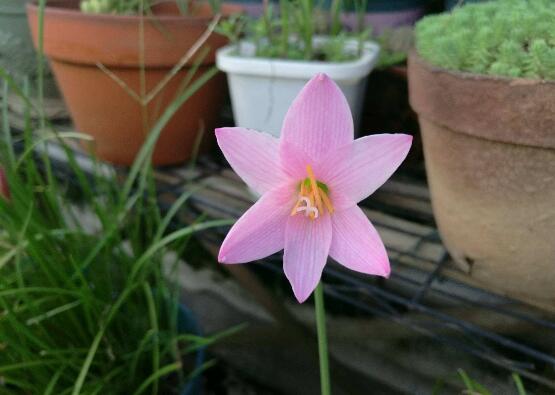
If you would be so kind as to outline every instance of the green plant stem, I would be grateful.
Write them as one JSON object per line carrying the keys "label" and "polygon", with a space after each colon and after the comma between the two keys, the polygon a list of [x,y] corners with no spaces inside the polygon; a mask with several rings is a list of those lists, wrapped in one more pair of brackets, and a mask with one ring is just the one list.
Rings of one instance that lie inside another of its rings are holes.
{"label": "green plant stem", "polygon": [[330,11],[331,16],[332,20],[331,31],[331,35],[334,36],[338,35],[341,31],[342,28],[341,23],[341,0],[332,0]]}
{"label": "green plant stem", "polygon": [[327,339],[326,322],[323,287],[321,281],[316,288],[314,293],[316,321],[318,342],[320,371],[321,391],[321,395],[331,395],[331,390],[329,368],[328,345]]}
{"label": "green plant stem", "polygon": [[356,6],[357,22],[358,44],[358,56],[361,57],[362,55],[364,44],[364,38],[363,36],[365,19],[365,15],[367,7],[367,0],[359,0],[355,2]]}
{"label": "green plant stem", "polygon": [[285,58],[287,57],[288,48],[289,40],[289,5],[288,0],[280,0],[280,5],[281,27],[281,56]]}
{"label": "green plant stem", "polygon": [[313,41],[312,43],[314,32],[314,22],[313,18],[314,8],[313,0],[303,0],[300,5],[301,7],[302,20],[301,25],[303,26],[304,54],[305,59],[308,60],[312,59],[313,55]]}
{"label": "green plant stem", "polygon": [[39,108],[40,126],[41,130],[44,130],[45,126],[44,103],[44,12],[46,5],[46,0],[39,0],[39,9],[38,20],[39,36],[37,56],[37,92]]}
{"label": "green plant stem", "polygon": [[141,16],[139,26],[139,62],[140,66],[139,70],[140,82],[140,96],[142,101],[141,106],[141,116],[143,128],[143,136],[146,136],[149,130],[149,121],[148,108],[144,101],[146,94],[146,79],[145,56],[145,29],[144,25],[145,21],[143,16],[145,7],[144,0],[140,0],[139,5],[140,14]]}
{"label": "green plant stem", "polygon": [[512,377],[514,382],[515,382],[516,388],[517,386],[518,395],[526,395],[527,393],[525,389],[522,381],[520,377],[517,373],[512,373]]}

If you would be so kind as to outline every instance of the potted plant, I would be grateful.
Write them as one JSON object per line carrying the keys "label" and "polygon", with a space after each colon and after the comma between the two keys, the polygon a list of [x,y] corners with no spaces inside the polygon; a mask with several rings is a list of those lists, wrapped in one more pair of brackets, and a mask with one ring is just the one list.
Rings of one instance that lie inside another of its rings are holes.
{"label": "potted plant", "polygon": [[434,211],[442,239],[455,261],[464,267],[472,279],[488,285],[493,289],[549,309],[555,305],[555,244],[552,237],[555,232],[555,133],[555,45],[552,25],[553,15],[552,2],[545,0],[516,1],[502,0],[457,7],[452,13],[428,17],[419,22],[416,29],[416,50],[409,58],[410,102],[419,117],[424,146],[426,166]]}
{"label": "potted plant", "polygon": [[[210,23],[218,11],[225,15],[238,11],[237,7],[222,6],[220,10],[212,10],[218,4],[173,0],[157,2],[150,1],[82,0],[49,0],[44,12],[44,53],[49,57],[55,75],[77,129],[94,137],[96,154],[101,158],[119,164],[131,164],[150,129],[156,122],[159,116],[185,86],[197,83],[200,87],[172,118],[162,133],[153,155],[153,163],[160,165],[171,164],[189,159],[200,131],[214,128],[222,99],[223,81],[213,68],[215,50],[227,43],[225,37],[211,32]],[[39,13],[35,2],[28,5],[28,17],[35,45],[38,41]],[[196,50],[200,39],[204,49]]]}
{"label": "potted plant", "polygon": [[341,88],[351,107],[356,124],[359,119],[367,76],[378,58],[379,46],[366,40],[370,32],[363,25],[363,12],[359,13],[359,23],[356,33],[348,33],[341,25],[340,1],[333,1],[330,8],[325,12],[315,7],[312,0],[284,1],[279,4],[279,15],[270,4],[266,4],[264,14],[256,19],[238,17],[221,24],[219,29],[230,38],[233,43],[217,51],[217,66],[227,73],[235,121],[242,126],[268,132],[277,136],[280,132],[283,118],[289,105],[307,81],[319,72],[327,73]]}

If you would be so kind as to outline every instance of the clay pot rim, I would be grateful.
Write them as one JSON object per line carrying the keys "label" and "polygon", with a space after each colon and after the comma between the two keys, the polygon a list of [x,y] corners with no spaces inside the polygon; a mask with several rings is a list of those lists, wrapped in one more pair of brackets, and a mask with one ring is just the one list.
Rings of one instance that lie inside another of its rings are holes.
{"label": "clay pot rim", "polygon": [[487,140],[546,149],[555,149],[555,138],[551,126],[555,120],[555,81],[490,76],[449,70],[432,65],[422,59],[413,49],[409,56],[409,99],[411,106],[418,116],[456,132]]}
{"label": "clay pot rim", "polygon": [[[199,16],[180,16],[175,1],[162,1],[154,16],[87,14],[82,12],[77,8],[78,0],[49,0],[44,17],[44,28],[45,32],[44,53],[53,61],[59,61],[66,64],[77,64],[96,67],[97,63],[101,63],[107,67],[118,68],[139,68],[139,28],[142,22],[145,28],[145,49],[144,66],[151,68],[167,69],[173,67],[207,29],[214,18],[207,2],[197,2]],[[215,61],[215,50],[227,43],[225,37],[212,31],[206,42],[211,49],[200,65],[212,65]],[[27,9],[28,21],[35,46],[38,45],[38,26],[39,8],[35,0]],[[242,7],[231,5],[222,9],[225,18],[229,12],[243,11]],[[163,34],[166,28],[169,34]]]}
{"label": "clay pot rim", "polygon": [[479,74],[466,71],[454,70],[447,69],[439,66],[434,65],[426,60],[419,54],[417,50],[413,48],[409,53],[409,56],[425,67],[430,71],[434,73],[439,73],[448,74],[465,80],[482,81],[487,80],[501,83],[505,83],[509,85],[537,85],[542,84],[555,86],[555,80],[549,80],[537,79],[522,77],[513,77]]}
{"label": "clay pot rim", "polygon": [[[187,22],[188,25],[195,25],[204,26],[212,20],[215,15],[209,16],[177,15],[169,14],[146,15],[142,16],[136,15],[104,14],[83,13],[80,9],[67,7],[73,1],[61,0],[45,5],[44,12],[50,15],[65,18],[70,18],[92,20],[99,22],[114,23],[131,23],[135,24],[142,20],[146,22]],[[240,12],[244,9],[239,6],[228,4],[222,4],[222,15],[229,15]],[[37,0],[34,0],[26,4],[27,13],[34,13],[38,14],[39,8]],[[161,3],[169,3],[174,2],[171,0],[162,0]],[[202,2],[199,4],[207,4],[207,2]]]}

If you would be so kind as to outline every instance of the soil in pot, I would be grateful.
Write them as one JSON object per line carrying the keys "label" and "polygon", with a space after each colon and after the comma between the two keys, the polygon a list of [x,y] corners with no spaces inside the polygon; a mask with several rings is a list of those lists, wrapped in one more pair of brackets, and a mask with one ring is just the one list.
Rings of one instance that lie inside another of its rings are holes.
{"label": "soil in pot", "polygon": [[[212,19],[211,8],[206,4],[198,4],[190,15],[181,15],[174,2],[166,2],[156,7],[155,15],[149,17],[88,14],[79,12],[77,0],[50,0],[45,11],[44,34],[44,49],[51,62],[57,80],[77,130],[93,136],[96,155],[113,163],[127,165],[132,163],[146,136],[159,117],[180,91],[185,80],[191,78],[190,72],[197,63],[198,67],[191,81],[197,79],[214,65],[214,50],[226,44],[225,37],[213,33],[196,57],[172,78],[145,108],[97,65],[101,64],[126,84],[129,90],[141,94],[141,63],[145,69],[145,91],[150,92],[179,61],[204,32]],[[218,74],[207,82],[182,105],[165,127],[155,148],[153,162],[159,166],[186,161],[191,155],[200,130],[211,131],[216,125],[225,85],[223,76]],[[38,10],[36,4],[28,5],[29,24],[36,44],[38,36]],[[144,56],[141,61],[140,34],[141,19],[144,19]],[[240,10],[223,6],[224,15]],[[198,56],[206,50],[205,58]]]}
{"label": "soil in pot", "polygon": [[430,186],[434,212],[443,241],[455,260],[468,272],[470,278],[494,290],[550,310],[555,310],[555,137],[552,130],[555,120],[555,82],[494,78],[454,72],[433,68],[413,53],[409,61],[410,100],[419,117],[424,146],[427,173]]}

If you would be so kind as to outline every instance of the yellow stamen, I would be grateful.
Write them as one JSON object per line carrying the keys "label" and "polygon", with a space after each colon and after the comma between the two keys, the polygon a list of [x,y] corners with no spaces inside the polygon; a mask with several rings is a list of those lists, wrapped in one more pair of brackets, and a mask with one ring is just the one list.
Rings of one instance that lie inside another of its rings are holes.
{"label": "yellow stamen", "polygon": [[318,187],[314,174],[310,165],[307,165],[306,167],[312,190],[318,210],[322,207],[322,203],[319,191],[319,187]]}
{"label": "yellow stamen", "polygon": [[[300,205],[302,201],[299,199],[293,208],[290,215],[293,216],[297,213],[297,209]],[[300,197],[305,196],[306,193],[304,183],[305,182],[301,182],[300,189]]]}
{"label": "yellow stamen", "polygon": [[334,210],[333,206],[329,198],[325,192],[324,191],[321,195],[323,201],[329,213],[331,214],[335,211]]}
{"label": "yellow stamen", "polygon": [[323,214],[324,212],[324,207],[322,203],[322,198],[324,194],[325,193],[321,193],[320,189],[318,187],[317,192],[313,192],[316,196],[316,194],[321,198],[319,202],[317,200],[316,202],[316,206],[318,210],[319,213]]}

